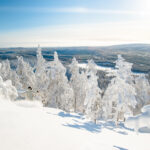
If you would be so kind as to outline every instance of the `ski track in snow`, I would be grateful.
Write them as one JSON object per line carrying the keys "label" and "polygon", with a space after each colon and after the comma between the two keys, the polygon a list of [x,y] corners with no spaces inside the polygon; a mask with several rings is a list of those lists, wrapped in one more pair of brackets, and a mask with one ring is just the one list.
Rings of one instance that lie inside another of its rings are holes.
{"label": "ski track in snow", "polygon": [[39,102],[23,101],[19,101],[13,102],[1,100],[0,103],[0,150],[150,150],[150,145],[149,141],[150,137],[150,133],[139,133],[138,135],[131,129],[126,128],[121,124],[117,127],[112,124],[108,122],[106,123],[101,121],[100,123],[96,125],[88,120],[83,116],[75,113],[66,113],[58,109],[50,108],[44,108]]}

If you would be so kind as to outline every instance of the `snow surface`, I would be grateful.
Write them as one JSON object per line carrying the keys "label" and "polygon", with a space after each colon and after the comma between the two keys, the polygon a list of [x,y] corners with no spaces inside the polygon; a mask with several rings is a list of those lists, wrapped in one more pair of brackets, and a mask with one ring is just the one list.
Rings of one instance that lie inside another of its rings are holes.
{"label": "snow surface", "polygon": [[[112,76],[116,74],[116,69],[115,69],[111,67],[100,66],[96,66],[96,69],[102,71],[107,72],[109,77],[109,75]],[[86,63],[82,63],[78,64],[79,67],[84,69],[88,67]],[[141,75],[142,77],[143,73],[140,73],[132,72],[133,75],[136,75],[140,76]]]}
{"label": "snow surface", "polygon": [[111,123],[106,123],[101,121],[100,123],[96,125],[87,120],[84,116],[77,114],[73,113],[69,114],[57,109],[49,108],[44,108],[40,102],[33,102],[24,100],[20,101],[12,102],[4,100],[0,100],[0,150],[129,150],[150,150],[150,143],[149,141],[150,137],[150,133],[139,133],[138,135],[131,129],[126,128],[120,124],[117,128]]}
{"label": "snow surface", "polygon": [[[96,69],[99,70],[105,71],[109,73],[114,73],[115,71],[116,70],[110,67],[108,67],[96,66]],[[88,66],[88,65],[84,63],[81,63],[77,65],[81,68],[87,68]]]}

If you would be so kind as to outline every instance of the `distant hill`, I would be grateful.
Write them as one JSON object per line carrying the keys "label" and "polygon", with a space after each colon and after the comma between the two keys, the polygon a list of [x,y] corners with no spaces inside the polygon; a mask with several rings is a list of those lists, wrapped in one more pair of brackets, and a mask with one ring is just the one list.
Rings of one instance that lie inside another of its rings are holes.
{"label": "distant hill", "polygon": [[[115,66],[114,62],[117,58],[117,55],[120,54],[128,61],[132,63],[133,63],[133,68],[132,70],[136,72],[144,72],[146,73],[150,71],[150,44],[127,44],[123,45],[108,46],[90,47],[42,47],[42,52],[45,59],[49,61],[53,60],[53,55],[54,51],[58,51],[59,57],[64,64],[66,64],[70,63],[73,57],[77,58],[79,62],[84,62],[86,63],[88,59],[94,59],[95,62],[99,65],[105,66],[108,67],[113,67]],[[15,48],[0,48],[0,61],[2,60],[9,59],[12,63],[13,66],[15,66],[16,58],[16,56],[23,56],[25,60],[29,61],[30,63],[34,65],[36,58],[36,52],[37,48],[13,47]]]}

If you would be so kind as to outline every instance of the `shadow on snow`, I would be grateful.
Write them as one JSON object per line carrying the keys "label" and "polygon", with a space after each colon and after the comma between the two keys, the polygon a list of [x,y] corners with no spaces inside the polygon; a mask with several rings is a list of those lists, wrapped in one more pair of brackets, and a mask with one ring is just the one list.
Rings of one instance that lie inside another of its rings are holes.
{"label": "shadow on snow", "polygon": [[82,119],[84,118],[80,115],[77,115],[76,113],[76,115],[68,113],[62,112],[58,113],[58,116],[63,117],[68,117],[73,118]]}
{"label": "shadow on snow", "polygon": [[97,132],[97,133],[101,131],[101,125],[99,124],[95,124],[92,122],[79,123],[81,122],[77,123],[71,124],[63,124],[64,126],[69,127],[75,128],[78,129],[84,129],[90,132]]}
{"label": "shadow on snow", "polygon": [[66,121],[66,123],[65,124],[61,124],[64,126],[73,128],[77,129],[81,129],[86,130],[93,133],[97,133],[101,132],[101,130],[105,128],[106,129],[113,131],[119,134],[126,135],[128,135],[128,132],[126,131],[134,131],[133,129],[127,128],[125,127],[123,123],[119,123],[117,126],[114,122],[110,121],[107,121],[101,120],[96,124],[91,121],[85,121],[85,116],[84,116],[80,114],[73,113],[69,113],[61,111],[61,112],[54,114],[53,114],[49,112],[46,113],[53,115],[56,115],[63,118],[70,118],[71,120],[71,124],[70,121]]}
{"label": "shadow on snow", "polygon": [[100,121],[96,124],[90,121],[88,121],[84,122],[83,120],[85,119],[84,116],[83,116],[79,114],[72,114],[64,112],[60,112],[59,111],[58,116],[65,118],[66,117],[72,118],[73,123],[69,123],[63,124],[64,126],[73,128],[78,129],[82,129],[86,130],[90,132],[98,133],[101,132],[102,129],[105,128],[109,130],[111,130],[119,134],[126,135],[128,135],[127,131],[135,131],[132,129],[126,128],[123,123],[119,123],[118,125],[115,125],[115,123],[110,121]]}
{"label": "shadow on snow", "polygon": [[117,150],[129,150],[118,146],[112,146],[119,149]]}

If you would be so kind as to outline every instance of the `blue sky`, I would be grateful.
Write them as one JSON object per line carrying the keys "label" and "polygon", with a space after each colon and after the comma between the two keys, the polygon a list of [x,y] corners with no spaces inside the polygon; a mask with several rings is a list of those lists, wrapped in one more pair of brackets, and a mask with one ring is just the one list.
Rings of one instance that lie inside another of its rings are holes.
{"label": "blue sky", "polygon": [[149,11],[150,9],[150,4],[149,0],[0,0],[0,47],[19,46],[34,46],[39,43],[44,46],[88,46],[107,45],[125,43],[131,43],[138,42],[140,43],[149,42],[150,32],[148,25],[149,25],[150,15]]}

